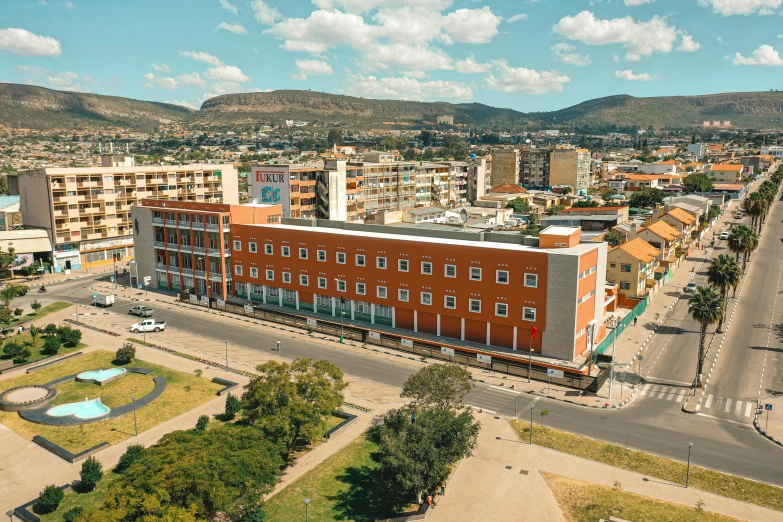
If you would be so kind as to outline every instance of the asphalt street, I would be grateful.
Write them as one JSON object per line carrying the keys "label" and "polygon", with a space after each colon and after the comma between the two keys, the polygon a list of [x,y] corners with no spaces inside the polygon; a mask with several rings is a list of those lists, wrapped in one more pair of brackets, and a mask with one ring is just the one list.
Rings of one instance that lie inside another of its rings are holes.
{"label": "asphalt street", "polygon": [[[513,416],[516,410],[521,418],[530,418],[530,405],[534,404],[534,419],[540,423],[539,412],[544,409],[550,411],[545,422],[550,426],[597,439],[615,443],[682,461],[687,457],[687,442],[694,442],[692,461],[696,464],[783,486],[783,450],[762,438],[749,426],[701,416],[686,415],[678,412],[649,407],[649,401],[635,401],[622,410],[593,409],[531,396],[478,383],[466,399],[466,403],[502,415]],[[415,368],[387,359],[341,349],[337,343],[333,346],[315,345],[283,333],[279,336],[255,330],[245,330],[216,316],[152,302],[156,319],[207,338],[229,341],[229,348],[234,345],[260,350],[273,350],[279,337],[282,347],[280,356],[286,358],[319,357],[337,364],[348,374],[399,388]],[[49,297],[58,297],[85,305],[91,304],[90,277],[79,280],[49,285]],[[112,311],[124,314],[133,303],[119,300]]]}

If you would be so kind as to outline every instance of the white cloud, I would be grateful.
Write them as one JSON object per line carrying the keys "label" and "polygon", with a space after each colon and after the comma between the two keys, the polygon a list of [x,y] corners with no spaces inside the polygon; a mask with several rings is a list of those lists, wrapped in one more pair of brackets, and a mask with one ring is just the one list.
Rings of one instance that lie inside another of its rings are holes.
{"label": "white cloud", "polygon": [[410,78],[415,78],[422,79],[427,77],[427,72],[419,70],[402,70],[398,72],[400,72],[402,76]]}
{"label": "white cloud", "polygon": [[312,12],[308,18],[288,18],[263,32],[284,39],[283,49],[291,51],[305,51],[313,53],[322,53],[333,46],[341,44],[349,44],[359,49],[370,44],[379,37],[377,27],[366,24],[362,16],[336,11],[317,10]]}
{"label": "white cloud", "polygon": [[339,7],[351,13],[360,14],[377,8],[410,6],[411,7],[427,7],[431,9],[440,11],[450,6],[454,0],[312,0],[314,5],[322,9],[329,10]]}
{"label": "white cloud", "polygon": [[15,68],[15,72],[27,75],[25,83],[33,85],[38,85],[58,90],[80,92],[91,92],[90,88],[83,85],[100,85],[100,80],[94,76],[88,75],[79,76],[78,74],[71,71],[56,72],[43,68],[26,66],[22,65]]}
{"label": "white cloud", "polygon": [[701,44],[695,41],[692,36],[684,32],[681,35],[681,41],[676,50],[684,52],[694,52],[701,48]]}
{"label": "white cloud", "polygon": [[736,65],[765,66],[783,66],[783,58],[778,51],[769,45],[762,45],[753,52],[751,56],[746,57],[739,53],[736,53],[733,62]]}
{"label": "white cloud", "polygon": [[203,79],[199,73],[188,73],[180,75],[178,78],[182,84],[195,85],[202,85],[206,84],[206,80]]}
{"label": "white cloud", "polygon": [[699,5],[712,8],[713,12],[725,16],[737,15],[766,14],[772,14],[783,5],[783,0],[699,0]]}
{"label": "white cloud", "polygon": [[190,102],[182,100],[167,100],[163,103],[168,103],[170,104],[182,106],[193,110],[197,110],[199,108]]}
{"label": "white cloud", "polygon": [[226,65],[220,65],[206,70],[205,74],[209,79],[220,82],[241,83],[246,83],[252,80],[251,78],[245,75],[239,67]]}
{"label": "white cloud", "polygon": [[587,66],[590,62],[589,55],[581,55],[578,53],[574,53],[575,47],[567,43],[559,43],[551,47],[551,50],[555,51],[555,58],[559,61],[573,65],[580,66]]}
{"label": "white cloud", "polygon": [[324,61],[318,60],[296,60],[296,65],[300,72],[306,75],[333,75],[333,69],[329,64]]}
{"label": "white cloud", "polygon": [[464,83],[438,80],[432,81],[421,81],[415,78],[397,77],[378,78],[374,76],[349,75],[347,83],[349,87],[345,94],[357,96],[375,98],[385,98],[422,101],[429,100],[454,100],[463,101],[473,99],[473,93],[470,87]]}
{"label": "white cloud", "polygon": [[306,81],[308,78],[307,74],[303,73],[299,72],[301,73],[293,73],[288,77],[291,79],[297,81]]}
{"label": "white cloud", "polygon": [[412,7],[406,6],[399,8],[385,8],[378,11],[372,18],[379,26],[374,26],[377,37],[386,37],[392,42],[415,43],[425,43],[441,36],[441,26],[443,17],[439,11],[426,7]]}
{"label": "white cloud", "polygon": [[75,4],[70,1],[66,1],[64,4],[65,8],[69,10],[75,10],[79,8],[75,5]]}
{"label": "white cloud", "polygon": [[502,18],[494,14],[487,5],[481,9],[460,9],[446,15],[443,19],[443,27],[446,33],[453,41],[463,43],[489,43],[498,32],[498,26],[501,22]]}
{"label": "white cloud", "polygon": [[165,64],[160,64],[156,62],[152,62],[151,66],[155,72],[169,72],[171,71],[170,67]]}
{"label": "white cloud", "polygon": [[545,94],[551,92],[562,92],[565,86],[571,79],[566,75],[562,75],[555,71],[540,71],[524,68],[512,68],[503,60],[497,60],[494,64],[495,73],[488,75],[485,79],[485,85],[488,89],[502,92],[532,94]]}
{"label": "white cloud", "polygon": [[0,30],[0,52],[7,52],[12,54],[32,56],[59,56],[62,52],[60,42],[54,38],[37,35],[24,29],[16,28],[5,28]]}
{"label": "white cloud", "polygon": [[81,75],[81,80],[90,85],[100,85],[101,81],[97,78],[91,75]]}
{"label": "white cloud", "polygon": [[633,17],[617,18],[609,20],[597,19],[591,11],[583,11],[575,16],[567,16],[561,19],[553,28],[555,32],[571,40],[578,40],[590,45],[622,44],[626,51],[626,59],[635,61],[656,51],[666,53],[671,52],[678,33],[676,28],[668,25],[665,19],[658,16],[653,17],[649,22],[636,22]]}
{"label": "white cloud", "polygon": [[210,85],[207,92],[204,93],[202,97],[202,101],[210,98],[226,94],[230,94],[248,92],[271,92],[273,89],[246,88],[239,83],[227,82],[215,82]]}
{"label": "white cloud", "polygon": [[505,20],[509,23],[513,23],[522,20],[527,19],[528,15],[524,13],[519,13],[521,14],[514,15]]}
{"label": "white cloud", "polygon": [[659,77],[653,76],[648,73],[643,73],[635,74],[632,70],[628,69],[629,70],[615,71],[615,76],[620,79],[631,81],[651,81],[660,79]]}
{"label": "white cloud", "polygon": [[271,7],[263,0],[252,0],[250,5],[254,13],[256,20],[266,25],[272,25],[279,19],[282,17],[280,12],[277,8]]}
{"label": "white cloud", "polygon": [[722,36],[717,36],[716,39],[720,45],[726,45],[727,43]]}
{"label": "white cloud", "polygon": [[184,57],[191,58],[198,61],[212,65],[219,66],[223,63],[216,57],[212,55],[205,52],[179,51],[179,54]]}
{"label": "white cloud", "polygon": [[649,3],[655,0],[624,0],[624,4],[627,6],[637,6]]}
{"label": "white cloud", "polygon": [[180,82],[176,78],[170,77],[159,77],[152,73],[148,73],[143,76],[147,82],[144,86],[150,89],[154,89],[155,85],[168,90],[177,90],[180,86]]}
{"label": "white cloud", "polygon": [[467,58],[456,62],[455,65],[457,72],[464,74],[474,74],[486,72],[491,69],[492,65],[488,63],[479,63],[475,61],[474,57],[471,56]]}
{"label": "white cloud", "polygon": [[34,76],[39,76],[43,75],[52,74],[52,71],[39,67],[33,67],[27,66],[21,65],[23,66],[17,66],[15,69],[16,72],[24,74],[30,74]]}
{"label": "white cloud", "polygon": [[225,22],[222,22],[216,26],[215,30],[225,30],[233,33],[242,35],[247,34],[247,29],[242,25],[238,23],[233,24]]}
{"label": "white cloud", "polygon": [[387,45],[375,44],[368,46],[365,51],[364,58],[369,67],[377,66],[383,68],[410,69],[422,71],[437,70],[450,70],[454,68],[451,58],[443,50],[424,45],[397,43]]}
{"label": "white cloud", "polygon": [[236,6],[232,4],[227,0],[218,0],[222,8],[236,15],[238,14],[238,10]]}

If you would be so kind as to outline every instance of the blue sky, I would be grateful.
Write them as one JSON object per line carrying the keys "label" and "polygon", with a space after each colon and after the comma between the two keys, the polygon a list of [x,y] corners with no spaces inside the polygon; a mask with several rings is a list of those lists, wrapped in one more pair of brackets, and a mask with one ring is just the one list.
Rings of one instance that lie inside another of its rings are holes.
{"label": "blue sky", "polygon": [[778,89],[783,82],[783,0],[224,0],[0,0],[0,81],[199,106],[203,100],[219,94],[284,89],[309,89],[364,97],[480,103],[526,111],[555,110],[597,97],[618,94],[641,96],[697,94]]}

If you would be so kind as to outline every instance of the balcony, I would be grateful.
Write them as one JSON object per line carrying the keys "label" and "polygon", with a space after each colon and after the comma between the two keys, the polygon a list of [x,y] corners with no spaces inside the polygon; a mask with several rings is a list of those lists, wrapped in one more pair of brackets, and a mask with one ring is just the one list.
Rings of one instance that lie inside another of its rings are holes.
{"label": "balcony", "polygon": [[166,247],[168,250],[172,250],[177,251],[178,249],[178,244],[176,243],[167,243]]}
{"label": "balcony", "polygon": [[156,270],[165,271],[166,271],[166,265],[163,263],[156,263]]}
{"label": "balcony", "polygon": [[176,227],[178,222],[175,220],[171,220],[167,219],[165,222],[166,227],[167,226]]}
{"label": "balcony", "polygon": [[96,181],[84,181],[82,182],[77,182],[77,187],[98,187],[100,182]]}
{"label": "balcony", "polygon": [[[155,225],[163,225],[165,220],[161,217],[153,217],[151,222]],[[115,209],[116,207],[119,211],[120,210],[124,207],[121,205],[116,205]]]}
{"label": "balcony", "polygon": [[205,279],[206,275],[206,273],[205,271],[195,270],[194,273],[194,277],[202,279]]}
{"label": "balcony", "polygon": [[154,243],[154,247],[156,248],[165,249],[166,247],[166,243],[164,242],[155,241]]}
{"label": "balcony", "polygon": [[197,254],[206,254],[206,248],[202,246],[194,246],[193,248],[193,252]]}
{"label": "balcony", "polygon": [[180,220],[178,226],[181,228],[190,228],[190,221],[184,221]]}
{"label": "balcony", "polygon": [[206,223],[206,230],[213,231],[219,231],[220,229],[220,225],[217,223]]}
{"label": "balcony", "polygon": [[220,249],[210,248],[207,250],[207,254],[210,256],[221,256]]}
{"label": "balcony", "polygon": [[182,272],[183,275],[193,276],[194,272],[192,268],[182,268],[181,272]]}
{"label": "balcony", "polygon": [[219,281],[222,280],[223,277],[221,273],[217,272],[210,272],[209,277],[210,280],[215,280]]}
{"label": "balcony", "polygon": [[184,245],[180,245],[180,251],[184,253],[192,253],[193,250],[191,245],[186,245],[182,244]]}

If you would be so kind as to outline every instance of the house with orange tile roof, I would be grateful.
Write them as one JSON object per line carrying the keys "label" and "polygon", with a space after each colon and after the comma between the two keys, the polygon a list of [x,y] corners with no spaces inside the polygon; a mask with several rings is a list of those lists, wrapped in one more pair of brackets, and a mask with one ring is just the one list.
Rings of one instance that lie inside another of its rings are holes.
{"label": "house with orange tile roof", "polygon": [[706,173],[708,174],[714,183],[737,183],[742,182],[744,175],[745,169],[742,164],[712,164]]}
{"label": "house with orange tile roof", "polygon": [[659,219],[650,223],[645,227],[640,229],[635,234],[632,226],[629,237],[640,237],[649,243],[660,251],[658,258],[661,263],[667,266],[676,262],[676,252],[680,245],[683,234],[664,221]]}
{"label": "house with orange tile roof", "polygon": [[665,206],[663,214],[660,215],[660,219],[682,234],[683,238],[680,247],[684,250],[691,244],[692,240],[691,236],[693,232],[697,231],[698,227],[698,218],[681,208]]}
{"label": "house with orange tile roof", "polygon": [[635,237],[629,241],[609,250],[607,255],[606,284],[618,284],[620,294],[635,298],[642,298],[647,295],[648,287],[655,285],[655,271],[658,266],[658,258],[660,251],[649,243],[640,237]]}

